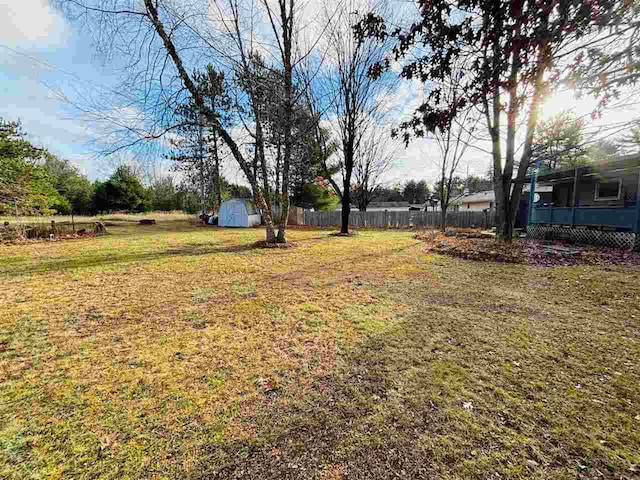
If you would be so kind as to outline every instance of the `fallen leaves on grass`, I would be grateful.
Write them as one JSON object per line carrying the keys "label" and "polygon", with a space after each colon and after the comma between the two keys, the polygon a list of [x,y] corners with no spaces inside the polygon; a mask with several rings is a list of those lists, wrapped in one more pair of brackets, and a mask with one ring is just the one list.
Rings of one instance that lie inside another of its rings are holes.
{"label": "fallen leaves on grass", "polygon": [[430,233],[417,233],[414,238],[422,240],[427,244],[427,251],[469,260],[522,264],[541,267],[558,266],[593,265],[605,266],[610,265],[640,265],[640,255],[634,252],[622,249],[579,246],[567,246],[560,243],[547,244],[533,241],[515,240],[511,243],[499,242],[491,239],[479,238],[462,238],[446,236],[439,233],[434,236]]}
{"label": "fallen leaves on grass", "polygon": [[295,247],[295,243],[289,241],[285,242],[269,242],[265,240],[261,240],[256,242],[252,245],[255,248],[278,249],[283,249]]}

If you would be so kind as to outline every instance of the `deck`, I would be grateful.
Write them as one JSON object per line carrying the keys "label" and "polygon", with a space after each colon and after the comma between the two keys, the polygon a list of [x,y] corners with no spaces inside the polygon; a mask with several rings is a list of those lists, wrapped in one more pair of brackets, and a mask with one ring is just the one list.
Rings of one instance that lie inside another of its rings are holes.
{"label": "deck", "polygon": [[543,206],[536,206],[532,209],[530,221],[531,224],[539,224],[612,228],[622,231],[640,232],[640,210],[635,205],[623,207],[556,207],[545,205]]}

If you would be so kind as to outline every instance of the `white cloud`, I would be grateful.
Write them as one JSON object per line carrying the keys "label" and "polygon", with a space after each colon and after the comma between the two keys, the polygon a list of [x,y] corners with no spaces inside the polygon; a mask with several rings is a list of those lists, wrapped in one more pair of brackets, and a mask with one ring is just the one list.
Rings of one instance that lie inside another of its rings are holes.
{"label": "white cloud", "polygon": [[62,15],[49,5],[48,0],[0,0],[0,9],[3,13],[0,17],[0,42],[13,48],[17,47],[29,49],[40,48],[52,48],[64,46],[69,36],[69,31]]}

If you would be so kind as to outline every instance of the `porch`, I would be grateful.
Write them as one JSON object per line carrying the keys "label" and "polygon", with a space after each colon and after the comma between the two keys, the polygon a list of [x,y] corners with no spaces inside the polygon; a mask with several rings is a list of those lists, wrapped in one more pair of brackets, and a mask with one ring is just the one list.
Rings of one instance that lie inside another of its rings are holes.
{"label": "porch", "polygon": [[[640,155],[631,155],[611,161],[577,166],[571,169],[556,170],[530,177],[531,191],[528,225],[541,225],[584,228],[623,232],[640,232]],[[553,187],[552,197],[550,201],[543,201],[535,194],[537,185],[549,185]]]}
{"label": "porch", "polygon": [[535,205],[531,212],[529,224],[540,224],[570,226],[578,226],[595,227],[607,229],[614,229],[620,231],[625,231],[640,232],[639,215],[640,209],[636,208],[635,201],[632,206],[616,207],[554,207],[552,203],[545,205]]}

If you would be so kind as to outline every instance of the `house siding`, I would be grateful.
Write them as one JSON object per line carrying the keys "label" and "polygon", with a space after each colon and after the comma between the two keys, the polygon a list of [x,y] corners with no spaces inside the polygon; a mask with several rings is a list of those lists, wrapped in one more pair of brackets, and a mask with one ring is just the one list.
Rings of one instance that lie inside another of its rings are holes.
{"label": "house siding", "polygon": [[470,212],[478,211],[482,211],[486,210],[490,208],[492,202],[487,201],[479,202],[464,202],[463,200],[463,204],[460,211],[472,211]]}
{"label": "house siding", "polygon": [[[578,207],[621,207],[628,206],[635,203],[637,197],[638,181],[638,177],[636,173],[635,175],[618,175],[592,176],[581,179],[581,181],[578,185],[578,192],[576,202]],[[595,196],[597,183],[603,179],[610,180],[622,180],[622,188],[621,195],[619,200],[596,200]]]}
{"label": "house siding", "polygon": [[[640,232],[640,194],[639,189],[640,155],[632,155],[605,162],[582,166],[575,170],[562,170],[540,175],[537,180],[542,184],[553,185],[553,193],[552,202],[539,202],[530,210],[529,225],[532,235],[553,235],[563,229],[569,229],[577,240],[586,241],[590,239],[611,246],[616,243],[627,245],[632,236],[637,249]],[[614,196],[616,190],[609,188],[612,198],[595,199],[600,181],[620,181],[619,196]],[[577,175],[576,194],[573,193],[575,175]]]}

